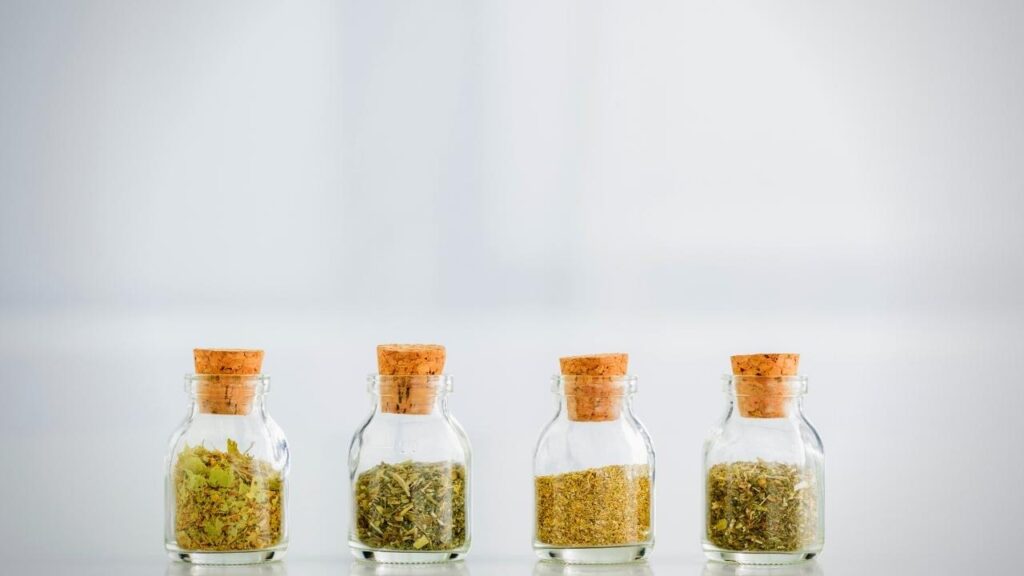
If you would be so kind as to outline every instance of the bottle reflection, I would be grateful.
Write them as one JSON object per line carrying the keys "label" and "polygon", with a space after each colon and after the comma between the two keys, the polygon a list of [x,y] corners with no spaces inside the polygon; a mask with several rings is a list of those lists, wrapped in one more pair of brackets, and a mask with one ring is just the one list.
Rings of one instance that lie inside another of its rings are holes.
{"label": "bottle reflection", "polygon": [[824,571],[816,561],[803,562],[805,563],[789,565],[756,566],[748,565],[727,564],[718,562],[706,562],[701,576],[824,576]]}
{"label": "bottle reflection", "polygon": [[287,576],[287,568],[283,562],[272,562],[263,564],[218,566],[212,565],[199,565],[180,562],[170,562],[167,567],[166,576]]}
{"label": "bottle reflection", "polygon": [[430,564],[384,564],[356,560],[351,563],[349,570],[349,576],[471,576],[465,562],[453,562]]}
{"label": "bottle reflection", "polygon": [[582,564],[572,565],[541,560],[537,562],[533,572],[533,576],[653,576],[654,574],[650,566],[645,562],[626,564],[604,565],[588,565]]}

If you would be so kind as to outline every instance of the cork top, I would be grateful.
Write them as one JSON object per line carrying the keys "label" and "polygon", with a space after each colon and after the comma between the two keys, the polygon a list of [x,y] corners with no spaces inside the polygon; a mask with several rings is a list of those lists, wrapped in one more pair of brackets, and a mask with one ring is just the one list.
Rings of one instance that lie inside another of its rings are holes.
{"label": "cork top", "polygon": [[562,375],[583,376],[623,376],[627,374],[628,354],[622,353],[605,353],[590,355],[560,357],[560,367]]}
{"label": "cork top", "polygon": [[789,353],[767,353],[769,354],[735,355],[731,357],[732,370],[734,375],[755,376],[793,376],[798,374],[799,354]]}
{"label": "cork top", "polygon": [[559,359],[561,374],[567,378],[563,379],[568,415],[571,421],[588,422],[612,421],[619,418],[624,390],[620,377],[627,375],[628,355],[624,353],[599,354],[563,357]]}
{"label": "cork top", "polygon": [[397,414],[423,415],[432,414],[438,391],[438,379],[433,377],[443,374],[446,357],[446,351],[444,346],[432,344],[384,344],[377,347],[378,370],[380,375],[380,403],[382,412]]}
{"label": "cork top", "polygon": [[210,349],[198,348],[193,351],[196,374],[202,377],[197,384],[196,396],[199,409],[202,413],[226,415],[246,415],[250,413],[257,389],[256,382],[251,376],[260,375],[264,351],[255,349]]}
{"label": "cork top", "polygon": [[740,379],[734,379],[737,407],[742,417],[755,418],[784,418],[789,414],[791,392],[789,378],[798,374],[799,354],[787,353],[769,353],[765,354],[741,355],[731,356],[732,373]]}
{"label": "cork top", "polygon": [[254,375],[260,373],[264,354],[263,350],[253,349],[208,349],[196,348],[194,354],[195,373],[199,374],[238,375]]}
{"label": "cork top", "polygon": [[382,375],[438,375],[443,373],[446,357],[445,346],[432,344],[384,344],[377,347],[378,372]]}

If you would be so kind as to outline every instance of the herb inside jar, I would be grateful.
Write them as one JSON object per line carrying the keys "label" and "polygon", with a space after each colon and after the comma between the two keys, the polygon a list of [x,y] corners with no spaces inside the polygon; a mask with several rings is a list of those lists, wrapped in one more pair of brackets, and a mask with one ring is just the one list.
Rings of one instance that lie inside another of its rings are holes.
{"label": "herb inside jar", "polygon": [[716,464],[709,470],[707,480],[707,538],[714,545],[725,550],[770,552],[799,550],[813,543],[817,537],[818,523],[818,507],[814,473],[797,465],[760,461],[753,462],[735,462]]}
{"label": "herb inside jar", "polygon": [[281,474],[268,462],[239,451],[236,441],[227,439],[227,451],[210,450],[201,446],[185,447],[178,455],[174,470],[175,510],[175,529],[177,544],[184,550],[219,551],[257,550],[271,547],[281,542],[282,532],[283,482]]}
{"label": "herb inside jar", "polygon": [[557,546],[606,546],[645,542],[650,538],[650,474],[648,465],[613,465],[603,467],[535,478],[537,539],[542,543]]}
{"label": "herb inside jar", "polygon": [[382,463],[360,474],[355,484],[355,526],[357,539],[366,546],[377,549],[424,551],[451,550],[463,546],[466,538],[465,484],[466,472],[464,465],[450,462],[435,462],[427,463],[407,461],[397,464]]}

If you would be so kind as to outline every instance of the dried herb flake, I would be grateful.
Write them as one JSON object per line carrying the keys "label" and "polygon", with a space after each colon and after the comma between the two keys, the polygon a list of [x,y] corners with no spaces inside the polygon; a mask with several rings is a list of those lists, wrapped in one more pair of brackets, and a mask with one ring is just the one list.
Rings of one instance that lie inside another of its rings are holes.
{"label": "dried herb flake", "polygon": [[184,550],[211,551],[257,550],[272,547],[280,542],[282,535],[283,482],[281,474],[269,463],[239,451],[236,441],[227,439],[227,451],[209,450],[201,446],[185,447],[178,455],[174,469],[175,511],[175,527],[177,544]]}
{"label": "dried herb flake", "polygon": [[707,480],[707,540],[723,550],[768,552],[777,551],[796,551],[813,544],[817,537],[818,525],[818,507],[815,475],[810,471],[794,464],[760,461],[753,462],[735,462],[716,464],[709,470]]}
{"label": "dried herb flake", "polygon": [[355,527],[357,539],[366,546],[376,549],[431,551],[457,549],[466,542],[466,496],[465,489],[466,471],[463,465],[451,462],[417,462],[407,461],[397,464],[382,463],[358,475],[355,485]]}
{"label": "dried herb flake", "polygon": [[537,539],[542,543],[558,546],[607,546],[646,542],[650,537],[650,474],[648,465],[615,465],[535,478]]}

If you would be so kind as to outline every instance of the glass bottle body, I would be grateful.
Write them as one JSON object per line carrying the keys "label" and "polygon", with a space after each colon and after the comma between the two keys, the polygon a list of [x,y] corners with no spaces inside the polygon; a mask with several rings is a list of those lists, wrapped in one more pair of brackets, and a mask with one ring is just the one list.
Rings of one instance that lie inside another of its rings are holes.
{"label": "glass bottle body", "polygon": [[452,378],[448,376],[372,376],[368,378],[372,409],[369,419],[355,432],[350,448],[349,461],[352,501],[352,518],[349,537],[350,550],[356,558],[391,563],[434,563],[460,559],[467,553],[471,542],[471,448],[466,434],[449,411],[448,396],[452,389]]}
{"label": "glass bottle body", "polygon": [[652,548],[654,539],[654,449],[648,433],[633,413],[633,398],[636,391],[636,377],[603,377],[595,389],[580,376],[556,376],[553,387],[557,400],[557,412],[540,436],[534,456],[535,512],[534,548],[538,557],[570,563],[595,564],[629,562],[645,558]]}
{"label": "glass bottle body", "polygon": [[[191,397],[190,413],[172,437],[166,462],[165,499],[165,546],[172,559],[201,564],[249,564],[281,559],[288,545],[287,495],[290,458],[286,437],[266,410],[265,395],[269,389],[269,378],[265,376],[221,376],[191,375],[186,377],[186,387]],[[241,400],[227,408],[224,399],[230,394]]]}
{"label": "glass bottle body", "polygon": [[704,445],[704,483],[705,515],[703,545],[706,557],[715,560],[748,564],[782,564],[811,559],[821,551],[824,539],[824,452],[820,437],[803,413],[803,398],[808,380],[801,376],[766,377],[758,376],[726,376],[728,407],[723,420],[710,434]]}

